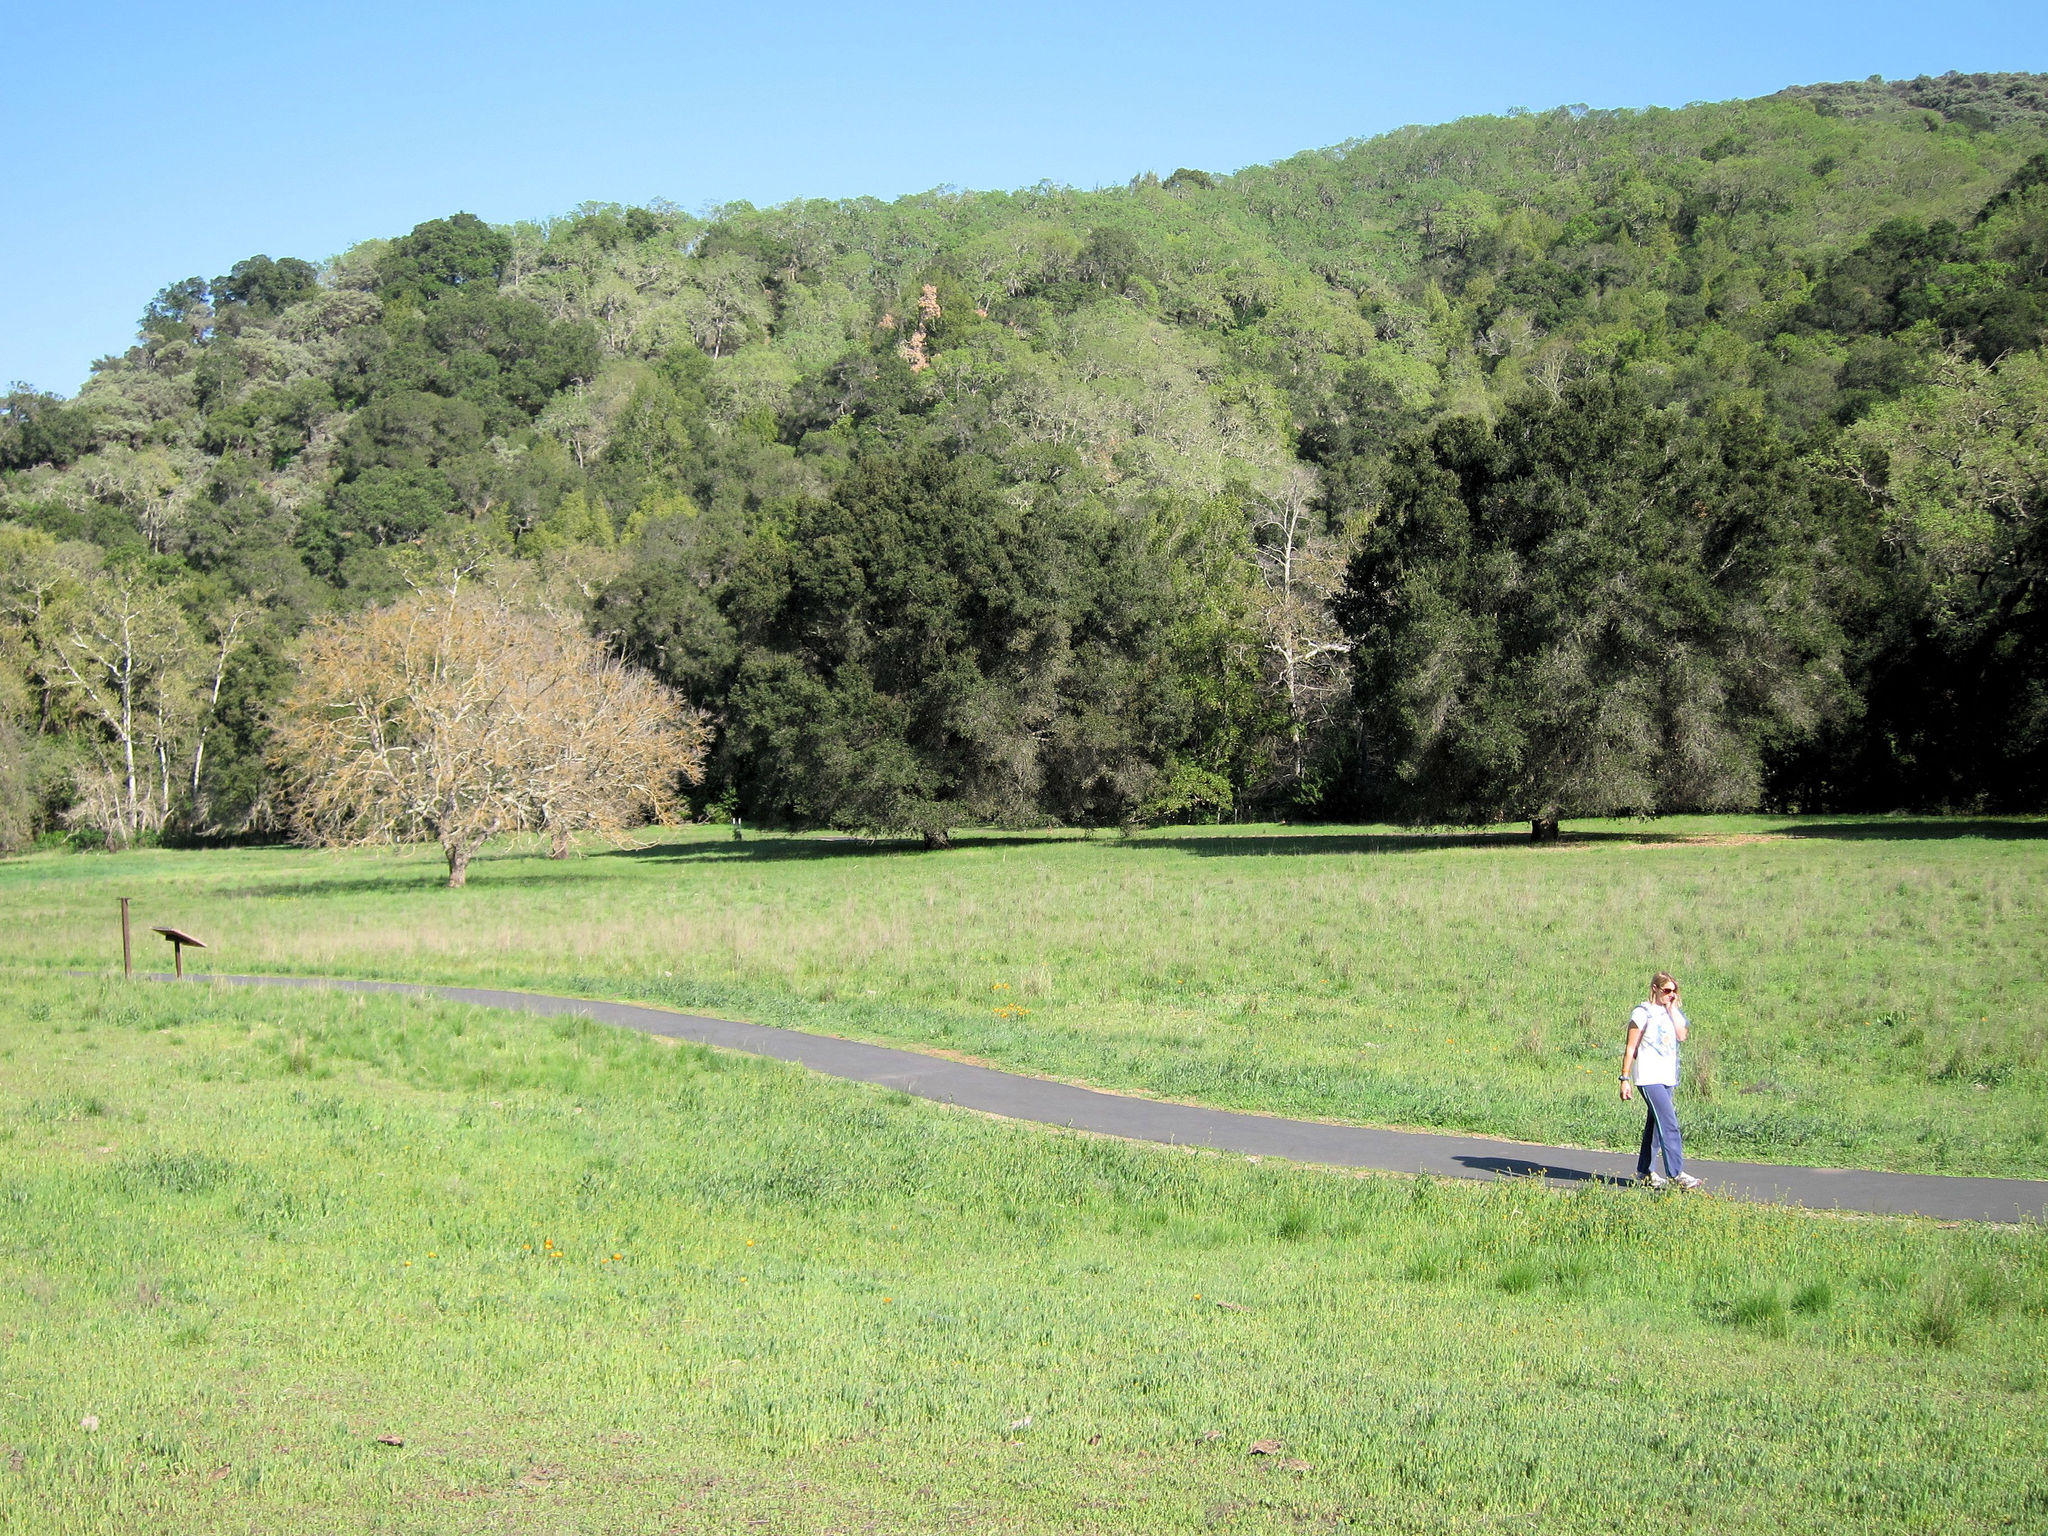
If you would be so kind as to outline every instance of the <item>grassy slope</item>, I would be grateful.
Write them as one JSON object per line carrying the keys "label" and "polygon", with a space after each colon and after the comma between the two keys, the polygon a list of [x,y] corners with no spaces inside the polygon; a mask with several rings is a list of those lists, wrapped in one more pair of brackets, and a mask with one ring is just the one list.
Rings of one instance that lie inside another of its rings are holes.
{"label": "grassy slope", "polygon": [[1649,1517],[1720,1531],[1997,1530],[2047,1514],[2048,1252],[2041,1231],[1808,1217],[1697,1198],[1345,1177],[1015,1128],[794,1071],[598,1029],[420,1002],[49,981],[0,985],[0,1528],[50,1535],[129,1531],[1183,1530],[1637,1529]]}
{"label": "grassy slope", "polygon": [[[746,841],[689,830],[644,851],[555,864],[507,848],[480,862],[467,892],[444,891],[431,853],[319,855],[285,850],[36,857],[0,866],[0,913],[49,965],[104,967],[113,956],[114,895],[135,895],[138,926],[176,921],[215,943],[201,962],[225,968],[472,980],[639,997],[815,1029],[960,1051],[1008,1066],[1131,1090],[1265,1110],[1606,1146],[1633,1145],[1639,1113],[1612,1102],[1620,1025],[1654,965],[1679,971],[1699,1033],[1689,1053],[1688,1133],[1698,1154],[1990,1174],[2048,1175],[2048,829],[2037,823],[1792,823],[1727,819],[1581,828],[1582,844],[1532,850],[1510,835],[1460,841],[1274,828],[1263,834],[1154,833],[1124,842],[986,838],[939,857],[794,838]],[[1710,831],[1723,842],[1641,844]]]}

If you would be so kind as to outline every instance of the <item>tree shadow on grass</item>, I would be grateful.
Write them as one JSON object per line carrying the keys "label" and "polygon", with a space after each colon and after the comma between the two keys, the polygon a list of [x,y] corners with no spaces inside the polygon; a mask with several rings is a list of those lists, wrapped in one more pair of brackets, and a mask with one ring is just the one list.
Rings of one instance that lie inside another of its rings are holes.
{"label": "tree shadow on grass", "polygon": [[1919,817],[1847,822],[1821,822],[1797,824],[1774,830],[1774,836],[1839,840],[1894,840],[1905,841],[1974,838],[2023,841],[2048,838],[2048,818],[1955,817]]}
{"label": "tree shadow on grass", "polygon": [[[1416,852],[1456,847],[1510,847],[1530,845],[1525,829],[1506,828],[1451,832],[1321,832],[1236,834],[1204,831],[1152,832],[1132,839],[1074,829],[1045,834],[955,833],[951,850],[927,850],[918,839],[768,835],[742,842],[660,844],[601,855],[666,862],[767,862],[917,856],[943,862],[949,853],[977,848],[1025,849],[1090,843],[1122,851],[1177,852],[1219,857],[1253,857],[1269,855]],[[1564,841],[1605,840],[1607,834],[1593,834],[1591,840],[1567,833]]]}
{"label": "tree shadow on grass", "polygon": [[[250,882],[230,887],[193,889],[182,899],[191,902],[325,898],[374,895],[403,895],[426,891],[461,896],[461,891],[449,892],[445,865],[423,860],[415,864],[337,869],[312,877],[295,872],[283,873],[275,880]],[[481,855],[471,862],[466,892],[482,893],[520,889],[558,889],[575,881],[607,878],[608,870],[597,861],[628,850],[606,850],[547,864],[544,868],[518,870],[504,867],[525,856],[514,854],[499,856]]]}
{"label": "tree shadow on grass", "polygon": [[[564,860],[551,860],[522,849],[484,850],[470,862],[467,890],[474,892],[559,888],[575,882],[611,878],[618,872],[619,862],[704,864],[799,861],[925,854],[917,839],[830,839],[771,836],[739,842],[673,842],[583,850]],[[446,891],[446,867],[440,861],[423,858],[411,862],[374,864],[367,860],[332,866],[313,876],[299,870],[280,871],[274,880],[254,879],[229,887],[195,890],[189,898],[196,901],[286,899]],[[981,838],[970,834],[954,838],[956,848],[1017,843],[996,833]]]}
{"label": "tree shadow on grass", "polygon": [[744,841],[665,843],[593,853],[590,857],[643,861],[692,863],[817,861],[837,859],[918,856],[943,861],[949,853],[979,848],[1028,848],[1047,845],[1068,845],[1089,840],[1086,833],[1076,831],[1025,836],[995,832],[955,832],[950,849],[930,850],[917,838],[752,834]]}
{"label": "tree shadow on grass", "polygon": [[[1504,827],[1499,829],[1362,833],[1342,832],[1314,832],[1236,835],[1190,831],[1182,833],[1156,833],[1123,845],[1134,850],[1184,853],[1204,857],[1288,856],[1314,854],[1343,854],[1366,855],[1426,852],[1457,848],[1521,848],[1558,845],[1533,845],[1525,828]],[[1566,843],[1583,840],[1567,832],[1562,841]]]}
{"label": "tree shadow on grass", "polygon": [[[1602,846],[1709,847],[1781,840],[1922,841],[1968,838],[2009,841],[2048,840],[2048,818],[1898,818],[1788,823],[1754,831],[1659,830],[1653,822],[1640,827],[1565,829],[1556,844],[1534,844],[1520,825],[1475,829],[1356,831],[1310,829],[1244,833],[1198,828],[1160,830],[1130,839],[1072,828],[1048,833],[958,832],[951,850],[927,850],[917,838],[755,834],[742,841],[697,840],[589,850],[563,861],[543,860],[527,849],[488,850],[471,865],[471,888],[492,889],[558,887],[581,878],[598,878],[619,861],[705,865],[773,863],[920,857],[943,863],[949,852],[979,849],[1019,849],[1092,843],[1126,852],[1170,852],[1206,857],[1399,854],[1463,849],[1553,851]],[[338,867],[317,879],[299,874],[202,894],[215,899],[289,898],[350,893],[398,893],[445,885],[445,871],[425,859],[404,865]],[[514,863],[543,864],[540,868],[508,869]]]}
{"label": "tree shadow on grass", "polygon": [[[470,866],[470,889],[562,885],[583,875],[592,879],[618,864],[740,865],[915,858],[929,858],[939,869],[951,854],[979,849],[1028,849],[1090,843],[1120,850],[1174,851],[1214,857],[1425,851],[1461,846],[1522,846],[1529,841],[1525,832],[1300,834],[1214,835],[1153,834],[1129,840],[1075,830],[1049,834],[955,833],[950,849],[929,850],[916,838],[755,834],[742,841],[686,841],[590,850],[539,869],[514,871],[505,865],[535,858],[532,854],[512,851],[479,853]],[[265,898],[403,891],[445,885],[445,869],[425,861],[371,871],[360,866],[313,879],[297,874],[206,893],[221,898]]]}
{"label": "tree shadow on grass", "polygon": [[1652,822],[1640,828],[1565,828],[1556,843],[1535,843],[1523,827],[1369,832],[1311,831],[1237,835],[1192,829],[1177,833],[1156,833],[1118,845],[1135,850],[1173,851],[1205,857],[1235,857],[1269,855],[1411,853],[1463,848],[1540,852],[1602,846],[1675,847],[1735,846],[1786,839],[1913,841],[1958,839],[2031,840],[2048,838],[2048,819],[1927,817],[1845,822],[1790,823],[1752,831],[1659,830]]}

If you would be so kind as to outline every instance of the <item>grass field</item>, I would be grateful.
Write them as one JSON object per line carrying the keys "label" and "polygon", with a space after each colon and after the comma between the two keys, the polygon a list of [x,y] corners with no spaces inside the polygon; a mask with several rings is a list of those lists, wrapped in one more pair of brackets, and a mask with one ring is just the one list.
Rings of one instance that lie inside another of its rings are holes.
{"label": "grass field", "polygon": [[2048,822],[1722,819],[1573,825],[1562,847],[1530,848],[1515,834],[1437,838],[1332,829],[1172,830],[1132,838],[978,837],[943,855],[814,838],[749,838],[698,828],[560,863],[508,844],[479,859],[467,891],[442,890],[437,855],[254,850],[34,856],[0,865],[0,916],[46,966],[104,967],[117,960],[114,896],[133,894],[138,925],[178,922],[210,940],[203,967],[507,984],[633,998],[927,1048],[1126,1091],[1348,1121],[1456,1129],[1589,1146],[1633,1146],[1640,1119],[1613,1094],[1622,1021],[1655,966],[1680,973],[1697,1034],[1687,1053],[1688,1146],[1706,1156],[1965,1173],[2048,1176]]}
{"label": "grass field", "polygon": [[[1657,1524],[1718,1532],[2042,1530],[2048,1509],[2048,1232],[1810,1216],[1693,1196],[1355,1177],[1020,1128],[771,1064],[562,1021],[408,1000],[40,978],[0,982],[0,1527],[25,1533],[256,1532],[1617,1531]],[[323,881],[364,878],[351,860],[316,868],[302,910],[362,914],[354,938],[386,930],[412,898],[392,889],[335,903]],[[250,886],[284,885],[290,860],[232,859]],[[215,912],[281,910],[291,898],[214,894]],[[438,929],[399,970],[449,941]]]}

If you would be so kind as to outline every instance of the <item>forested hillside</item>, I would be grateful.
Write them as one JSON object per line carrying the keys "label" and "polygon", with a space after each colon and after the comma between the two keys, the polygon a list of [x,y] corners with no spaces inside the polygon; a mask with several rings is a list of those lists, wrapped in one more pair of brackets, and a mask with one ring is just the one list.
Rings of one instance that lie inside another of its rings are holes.
{"label": "forested hillside", "polygon": [[591,205],[546,223],[493,227],[460,212],[320,262],[264,255],[166,286],[145,308],[137,342],[66,399],[17,387],[0,412],[0,842],[68,828],[110,839],[237,836],[283,825],[269,739],[300,631],[318,614],[389,603],[432,573],[461,568],[585,616],[603,637],[710,713],[717,735],[698,806],[758,819],[944,834],[962,823],[1101,825],[1230,814],[1530,817],[1738,806],[2039,808],[2048,796],[2048,365],[2048,76],[1983,75],[1800,88],[1759,100],[1637,112],[1564,108],[1398,131],[1226,175],[1185,168],[1088,193],[1058,186],[710,211]]}

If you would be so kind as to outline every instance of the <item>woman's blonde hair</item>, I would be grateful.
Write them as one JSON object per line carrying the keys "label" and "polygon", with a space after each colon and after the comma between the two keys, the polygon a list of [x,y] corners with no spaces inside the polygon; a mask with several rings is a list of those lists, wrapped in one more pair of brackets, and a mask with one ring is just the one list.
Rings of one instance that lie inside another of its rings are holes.
{"label": "woman's blonde hair", "polygon": [[1666,986],[1676,988],[1676,978],[1667,972],[1659,971],[1653,974],[1650,985],[1650,997],[1654,1000]]}

